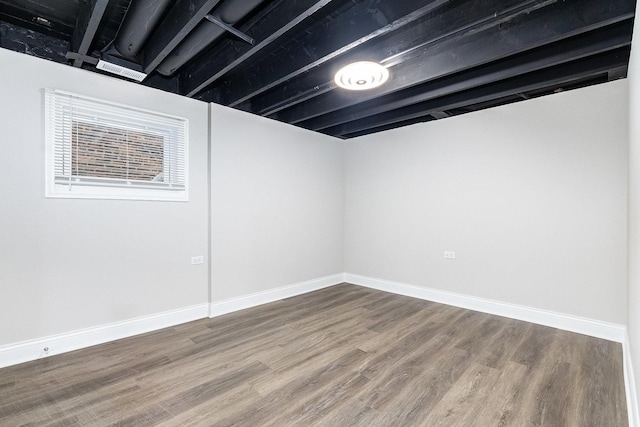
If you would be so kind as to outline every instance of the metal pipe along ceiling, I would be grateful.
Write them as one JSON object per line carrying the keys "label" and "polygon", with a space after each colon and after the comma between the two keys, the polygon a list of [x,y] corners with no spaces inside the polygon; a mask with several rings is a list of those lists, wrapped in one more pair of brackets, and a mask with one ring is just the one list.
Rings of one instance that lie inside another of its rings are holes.
{"label": "metal pipe along ceiling", "polygon": [[[190,33],[188,37],[173,50],[158,67],[157,70],[160,74],[167,76],[174,74],[178,69],[225,33],[224,29],[208,21],[203,21]],[[214,10],[213,15],[229,25],[233,25],[250,13],[254,9],[265,1],[263,0],[227,0],[220,5]]]}
{"label": "metal pipe along ceiling", "polygon": [[119,53],[125,58],[134,59],[142,49],[149,36],[174,0],[133,0],[114,42],[114,46]]}

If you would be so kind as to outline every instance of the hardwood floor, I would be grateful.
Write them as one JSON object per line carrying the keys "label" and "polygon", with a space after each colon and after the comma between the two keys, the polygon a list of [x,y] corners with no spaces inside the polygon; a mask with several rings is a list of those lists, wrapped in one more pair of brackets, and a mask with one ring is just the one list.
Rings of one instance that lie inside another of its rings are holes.
{"label": "hardwood floor", "polygon": [[206,319],[0,370],[0,426],[150,426],[483,426],[627,426],[620,344],[523,322],[344,284],[212,319]]}

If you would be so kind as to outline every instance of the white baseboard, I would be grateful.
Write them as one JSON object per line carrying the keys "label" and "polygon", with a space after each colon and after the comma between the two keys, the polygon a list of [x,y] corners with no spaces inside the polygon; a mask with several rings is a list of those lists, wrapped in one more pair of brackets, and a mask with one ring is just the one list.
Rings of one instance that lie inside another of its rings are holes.
{"label": "white baseboard", "polygon": [[[630,427],[640,427],[638,397],[634,379],[626,326],[570,315],[444,291],[347,273],[343,273],[311,280],[239,297],[207,304],[203,304],[80,330],[12,344],[0,346],[0,368],[34,360],[152,331],[207,317],[213,317],[310,292],[345,282],[393,293],[530,322],[623,343],[625,385]],[[50,351],[44,352],[45,346]]]}
{"label": "white baseboard", "polygon": [[578,333],[617,342],[623,343],[625,339],[626,326],[545,310],[508,303],[428,288],[346,273],[345,282],[380,290],[468,309],[511,318]]}
{"label": "white baseboard", "polygon": [[[80,349],[176,325],[203,318],[216,316],[309,292],[344,282],[344,274],[337,274],[270,290],[210,304],[203,304],[113,323],[27,341],[0,346],[0,368],[9,366]],[[43,350],[48,347],[48,351]]]}
{"label": "white baseboard", "polygon": [[636,386],[631,354],[628,332],[625,335],[625,339],[623,343],[623,349],[624,375],[627,403],[627,407],[629,422],[629,427],[640,427],[640,411]]}
{"label": "white baseboard", "polygon": [[209,315],[213,317],[264,304],[291,297],[339,284],[344,282],[344,273],[341,273],[307,281],[280,287],[261,292],[211,303]]}
{"label": "white baseboard", "polygon": [[[208,303],[183,308],[99,326],[12,344],[0,346],[0,368],[34,360],[83,348],[156,330],[207,317],[208,313]],[[48,352],[43,351],[46,346]]]}

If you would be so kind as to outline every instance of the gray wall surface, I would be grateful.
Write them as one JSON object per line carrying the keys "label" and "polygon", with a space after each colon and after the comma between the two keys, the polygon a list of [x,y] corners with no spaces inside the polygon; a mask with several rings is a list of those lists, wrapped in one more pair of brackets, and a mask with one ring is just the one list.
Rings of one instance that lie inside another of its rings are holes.
{"label": "gray wall surface", "polygon": [[[0,49],[0,130],[0,143],[3,153],[0,179],[4,184],[0,190],[0,325],[0,345],[47,336],[205,303],[208,298],[206,264],[192,266],[189,259],[193,254],[207,257],[207,104],[25,55]],[[43,92],[44,88],[58,89],[182,117],[189,119],[190,187],[190,202],[167,202],[45,198]]]}
{"label": "gray wall surface", "polygon": [[[617,323],[626,324],[627,141],[627,82],[623,80],[368,136],[346,142],[345,268],[350,273]],[[443,251],[456,251],[455,260],[443,258]]]}
{"label": "gray wall surface", "polygon": [[212,105],[211,178],[211,223],[212,301],[219,301],[251,294],[343,272],[343,218],[344,202],[343,141],[224,107]]}
{"label": "gray wall surface", "polygon": [[[638,41],[640,33],[640,23],[636,20],[628,75],[629,85],[629,128],[630,132],[629,145],[629,227],[628,256],[629,266],[628,303],[628,332],[630,340],[630,353],[635,376],[635,386],[636,392],[640,392],[640,45]],[[636,12],[640,14],[640,3]],[[639,405],[636,401],[636,410]],[[636,412],[635,417],[640,417]]]}

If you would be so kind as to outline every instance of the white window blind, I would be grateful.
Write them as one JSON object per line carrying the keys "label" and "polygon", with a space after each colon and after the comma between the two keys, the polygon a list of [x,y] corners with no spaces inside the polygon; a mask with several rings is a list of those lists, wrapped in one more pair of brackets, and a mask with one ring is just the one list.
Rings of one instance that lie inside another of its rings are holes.
{"label": "white window blind", "polygon": [[47,162],[47,197],[74,197],[173,200],[187,200],[187,120],[181,118],[102,101],[60,91],[47,89],[45,93],[45,130]]}

